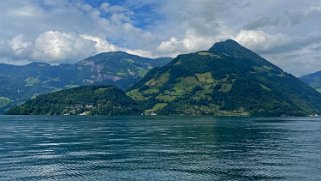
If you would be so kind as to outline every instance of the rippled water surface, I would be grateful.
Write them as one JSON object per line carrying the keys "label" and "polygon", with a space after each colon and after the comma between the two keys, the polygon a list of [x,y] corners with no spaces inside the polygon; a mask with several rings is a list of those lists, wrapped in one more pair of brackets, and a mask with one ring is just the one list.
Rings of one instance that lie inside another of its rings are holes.
{"label": "rippled water surface", "polygon": [[321,118],[287,118],[283,119],[245,118],[184,117],[68,117],[0,116],[0,180],[317,180],[321,180]]}

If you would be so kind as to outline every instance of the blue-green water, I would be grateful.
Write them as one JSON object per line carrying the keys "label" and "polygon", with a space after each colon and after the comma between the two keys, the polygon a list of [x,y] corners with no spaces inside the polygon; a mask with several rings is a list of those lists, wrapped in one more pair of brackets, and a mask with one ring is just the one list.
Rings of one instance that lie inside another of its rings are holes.
{"label": "blue-green water", "polygon": [[321,118],[277,118],[273,119],[253,118],[225,118],[203,117],[72,117],[0,116],[0,180],[321,180]]}

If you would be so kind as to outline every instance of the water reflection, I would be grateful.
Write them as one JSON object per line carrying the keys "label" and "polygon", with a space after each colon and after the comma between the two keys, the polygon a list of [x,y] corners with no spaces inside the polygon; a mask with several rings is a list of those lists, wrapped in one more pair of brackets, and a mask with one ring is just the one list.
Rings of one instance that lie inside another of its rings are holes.
{"label": "water reflection", "polygon": [[142,180],[243,180],[298,180],[305,179],[318,181],[321,177],[319,173],[321,167],[321,141],[320,137],[321,121],[316,118],[307,120],[295,118],[291,119],[227,118],[201,117],[55,117],[1,116],[0,121],[1,126],[0,141],[0,175],[6,180],[22,179],[27,180],[51,179],[56,180],[104,180],[133,179]]}

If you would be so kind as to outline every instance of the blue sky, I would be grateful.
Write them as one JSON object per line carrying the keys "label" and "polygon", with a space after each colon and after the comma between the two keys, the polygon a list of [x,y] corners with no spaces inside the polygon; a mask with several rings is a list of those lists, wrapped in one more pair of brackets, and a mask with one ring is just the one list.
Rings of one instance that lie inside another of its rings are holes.
{"label": "blue sky", "polygon": [[[156,13],[155,8],[156,10],[159,5],[161,5],[161,1],[153,1],[155,2],[150,1],[150,3],[146,3],[138,4],[134,2],[136,1],[113,0],[105,1],[107,0],[87,0],[83,2],[85,2],[93,7],[98,8],[102,5],[100,4],[106,3],[106,2],[112,6],[120,6],[125,8],[133,12],[136,16],[132,17],[133,23],[136,27],[141,28],[148,28],[148,26],[152,24],[156,21],[158,21],[162,19],[162,17]],[[109,16],[103,13],[102,12],[102,17],[108,18]]]}
{"label": "blue sky", "polygon": [[0,62],[12,64],[25,64],[36,61],[44,62],[52,64],[67,63],[74,63],[89,56],[106,51],[124,51],[135,54],[149,57],[170,56],[174,57],[179,54],[208,49],[216,42],[228,39],[233,39],[253,50],[285,70],[296,75],[300,75],[313,72],[321,69],[321,9],[321,0],[315,0],[272,0],[268,1],[246,0],[100,0],[11,0],[1,2],[0,7],[2,14],[0,18]]}

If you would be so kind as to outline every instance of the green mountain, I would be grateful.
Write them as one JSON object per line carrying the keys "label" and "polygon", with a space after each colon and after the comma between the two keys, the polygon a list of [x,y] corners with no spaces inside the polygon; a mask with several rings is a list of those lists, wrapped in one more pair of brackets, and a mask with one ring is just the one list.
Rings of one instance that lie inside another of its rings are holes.
{"label": "green mountain", "polygon": [[[107,86],[88,86],[70,89],[39,96],[9,110],[6,114],[105,114],[109,115],[120,114],[174,114],[197,115],[238,116],[303,116],[321,113],[321,94],[290,74],[288,74],[250,50],[243,47],[233,40],[226,41],[217,43],[207,51],[202,51],[190,54],[180,55],[165,66],[151,69],[137,84],[128,89],[126,94],[118,88]],[[90,77],[97,82],[99,77],[107,77],[113,75],[114,81],[116,76],[142,76],[138,73],[134,74],[127,70],[129,66],[122,67],[128,59],[113,58],[109,60],[101,59],[99,55],[82,61],[76,64],[76,70],[91,72]],[[114,75],[120,72],[104,67],[105,61],[118,70],[122,70],[122,74]],[[141,61],[140,67],[149,63]],[[1,102],[9,101],[2,97]],[[120,60],[121,64],[117,64],[116,59]],[[139,65],[133,65],[133,69]],[[83,77],[79,79],[87,81]]]}
{"label": "green mountain", "polygon": [[138,83],[128,90],[127,94],[142,105],[145,114],[176,114],[199,115],[203,114],[218,115],[240,115],[263,116],[276,116],[285,115],[302,116],[317,113],[321,113],[321,95],[316,91],[292,75],[288,74],[250,50],[243,47],[233,40],[226,41],[217,43],[207,51],[202,51],[190,54],[180,55],[162,68],[154,68]]}
{"label": "green mountain", "polygon": [[75,78],[77,82],[80,82],[84,84],[95,84],[95,83],[116,85],[121,88],[125,89],[133,85],[141,79],[150,70],[155,67],[163,66],[168,63],[172,59],[168,58],[160,58],[152,59],[129,54],[124,52],[110,52],[106,53],[102,53],[85,59],[75,64],[78,73]]}
{"label": "green mountain", "polygon": [[96,86],[85,86],[58,91],[43,95],[38,96],[34,99],[29,100],[25,103],[21,105],[16,106],[7,111],[6,114],[11,115],[118,115],[139,114],[136,103],[121,90],[113,86]]}
{"label": "green mountain", "polygon": [[300,79],[309,85],[314,88],[318,91],[321,92],[321,71],[320,71],[300,77],[298,78]]}
{"label": "green mountain", "polygon": [[168,58],[160,58],[154,59],[141,57],[123,52],[109,52],[107,53],[102,53],[92,57],[87,58],[75,64],[62,64],[57,66],[53,66],[43,63],[33,63],[23,66],[17,66],[4,64],[0,64],[0,113],[11,106],[24,101],[41,94],[68,88],[76,87],[82,85],[106,84],[115,85],[123,89],[125,89],[131,86],[137,82],[151,69],[158,66],[162,66],[168,63],[172,59]]}

